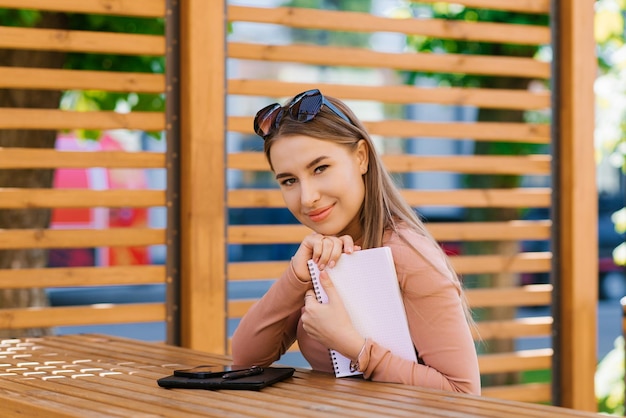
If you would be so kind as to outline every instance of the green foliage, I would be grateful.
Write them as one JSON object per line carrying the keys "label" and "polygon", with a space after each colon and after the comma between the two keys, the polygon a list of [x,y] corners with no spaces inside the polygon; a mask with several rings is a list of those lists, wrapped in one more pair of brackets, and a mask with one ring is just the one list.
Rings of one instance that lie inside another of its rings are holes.
{"label": "green foliage", "polygon": [[550,369],[527,371],[522,372],[522,377],[521,381],[524,383],[547,383],[551,382],[552,378],[552,370]]}
{"label": "green foliage", "polygon": [[0,8],[0,25],[4,26],[15,27],[34,27],[41,19],[41,13],[37,11],[32,10],[12,9],[6,9]]}
{"label": "green foliage", "polygon": [[613,415],[624,416],[624,395],[625,391],[624,380],[624,339],[621,335],[615,340],[614,347],[599,363],[595,374],[595,391],[598,402],[598,411]]}
{"label": "green foliage", "polygon": [[626,1],[622,0],[597,0],[594,21],[594,34],[596,42],[598,46],[598,61],[599,69],[604,73],[612,71],[613,64],[612,54],[617,50],[624,45],[624,12],[626,9]]}
{"label": "green foliage", "polygon": [[[94,32],[127,33],[132,34],[163,35],[165,31],[165,21],[159,18],[146,19],[98,15],[72,14],[68,17],[69,30],[88,30]],[[89,54],[73,53],[68,55],[66,68],[77,69],[89,69],[93,70],[142,72],[163,73],[165,68],[164,57],[114,55],[100,54]]]}

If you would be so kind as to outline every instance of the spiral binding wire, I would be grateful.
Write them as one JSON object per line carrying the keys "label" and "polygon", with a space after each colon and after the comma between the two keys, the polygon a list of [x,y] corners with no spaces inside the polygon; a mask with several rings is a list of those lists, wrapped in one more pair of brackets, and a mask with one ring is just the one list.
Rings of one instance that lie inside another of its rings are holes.
{"label": "spiral binding wire", "polygon": [[318,303],[320,301],[320,297],[317,277],[314,266],[312,261],[308,261],[307,263],[309,271],[312,281],[314,290],[316,297],[318,299]]}
{"label": "spiral binding wire", "polygon": [[319,303],[323,303],[322,291],[317,272],[318,271],[313,261],[309,260],[307,263],[309,271],[311,277],[316,298]]}
{"label": "spiral binding wire", "polygon": [[[307,263],[313,286],[317,301],[322,304],[323,302],[322,292],[323,290],[320,283],[318,275],[318,270],[315,264],[311,259]],[[334,350],[330,348],[329,352],[331,359],[332,364],[336,374],[340,373],[338,358],[338,353]]]}
{"label": "spiral binding wire", "polygon": [[337,354],[336,351],[331,349],[329,351],[335,372],[336,373],[340,373],[338,361],[336,354]]}

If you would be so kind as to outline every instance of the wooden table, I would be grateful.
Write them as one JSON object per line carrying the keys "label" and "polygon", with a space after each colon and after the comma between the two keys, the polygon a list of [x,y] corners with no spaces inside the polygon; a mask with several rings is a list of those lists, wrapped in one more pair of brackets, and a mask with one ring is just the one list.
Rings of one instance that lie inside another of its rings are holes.
{"label": "wooden table", "polygon": [[414,416],[437,417],[596,417],[600,415],[561,408],[463,395],[396,384],[376,383],[353,378],[336,379],[331,375],[298,369],[293,377],[259,391],[216,391],[181,389],[165,389],[157,386],[156,379],[171,374],[173,369],[209,363],[228,364],[228,358],[172,346],[101,335],[70,335],[38,338],[3,340],[0,344],[0,416],[5,417],[137,417],[250,416],[273,417],[367,416],[374,417]]}

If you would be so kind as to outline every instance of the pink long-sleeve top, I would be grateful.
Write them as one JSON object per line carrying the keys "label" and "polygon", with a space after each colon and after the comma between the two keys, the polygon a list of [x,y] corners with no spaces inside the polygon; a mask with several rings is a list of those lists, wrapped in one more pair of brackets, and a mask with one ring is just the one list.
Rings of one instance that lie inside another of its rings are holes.
{"label": "pink long-sleeve top", "polygon": [[[368,338],[358,360],[364,378],[384,382],[392,382],[466,393],[480,394],[480,378],[476,351],[470,330],[464,314],[460,296],[450,277],[442,255],[427,238],[412,230],[400,227],[400,234],[420,251],[421,257],[395,233],[387,232],[382,243],[391,249],[407,315],[411,336],[419,356],[424,364],[415,363],[397,356]],[[328,349],[309,336],[304,330],[300,318],[304,303],[305,292],[311,288],[311,283],[301,281],[295,274],[292,268],[288,268],[259,301],[253,305],[237,327],[232,340],[232,354],[234,364],[254,364],[266,367],[279,359],[297,339],[301,352],[314,370],[332,373],[333,369]]]}

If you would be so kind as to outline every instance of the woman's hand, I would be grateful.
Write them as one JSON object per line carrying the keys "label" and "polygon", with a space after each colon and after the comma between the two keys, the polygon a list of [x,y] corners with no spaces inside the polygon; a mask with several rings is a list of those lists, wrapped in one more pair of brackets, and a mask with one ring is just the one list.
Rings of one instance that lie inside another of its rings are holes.
{"label": "woman's hand", "polygon": [[328,297],[328,303],[320,304],[316,299],[313,290],[308,290],[305,296],[305,308],[301,317],[304,330],[312,337],[325,346],[336,350],[349,358],[356,360],[366,340],[356,330],[353,325],[342,301],[327,273],[323,270],[320,275],[320,282]]}
{"label": "woman's hand", "polygon": [[355,251],[360,250],[360,246],[355,246],[352,237],[348,235],[337,237],[320,235],[322,234],[313,233],[305,237],[292,259],[293,267],[296,274],[300,280],[305,281],[310,280],[310,275],[308,270],[307,261],[313,259],[321,271],[325,268],[334,266],[341,254],[345,253],[349,254]]}

